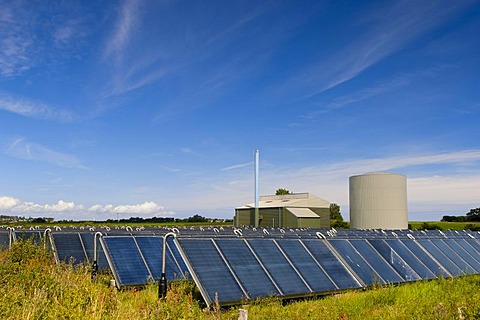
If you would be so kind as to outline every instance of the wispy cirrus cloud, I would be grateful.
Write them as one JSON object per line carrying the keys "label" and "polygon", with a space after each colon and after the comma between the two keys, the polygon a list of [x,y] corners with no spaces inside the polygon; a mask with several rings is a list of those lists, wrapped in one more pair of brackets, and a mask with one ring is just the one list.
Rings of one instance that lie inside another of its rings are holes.
{"label": "wispy cirrus cloud", "polygon": [[238,164],[222,168],[221,171],[228,171],[242,168],[250,166],[252,166],[253,162],[250,162],[246,163]]}
{"label": "wispy cirrus cloud", "polygon": [[303,99],[312,97],[356,77],[368,68],[396,52],[412,41],[426,32],[440,26],[468,8],[474,1],[467,0],[455,2],[443,1],[422,2],[414,1],[403,1],[385,4],[384,7],[374,7],[371,12],[360,12],[362,18],[358,29],[360,33],[353,41],[341,47],[327,57],[321,57],[320,61],[299,72],[288,80],[280,87],[280,92],[288,89],[297,90]]}
{"label": "wispy cirrus cloud", "polygon": [[[75,5],[67,3],[58,3],[52,4],[40,1],[34,4],[29,1],[3,1],[0,16],[0,76],[9,77],[20,75],[45,61],[49,61],[51,69],[59,59],[70,59],[73,51],[77,48],[78,40],[88,34],[83,26],[86,21],[80,8],[77,12]],[[72,39],[76,39],[72,51]],[[34,5],[36,10],[31,10]]]}
{"label": "wispy cirrus cloud", "polygon": [[71,111],[64,109],[59,109],[48,105],[43,103],[34,101],[23,98],[17,98],[4,93],[0,93],[0,110],[1,110],[17,114],[23,116],[36,119],[53,120],[64,122],[72,121],[75,117]]}
{"label": "wispy cirrus cloud", "polygon": [[30,142],[23,138],[17,138],[4,149],[4,153],[12,157],[25,160],[45,162],[51,164],[62,167],[81,169],[87,169],[78,158],[72,155],[53,150],[42,145]]}
{"label": "wispy cirrus cloud", "polygon": [[116,21],[113,32],[107,41],[104,52],[104,59],[114,58],[115,63],[121,63],[124,57],[125,51],[128,47],[137,27],[140,22],[139,17],[139,9],[142,4],[141,1],[129,0],[123,1],[123,3],[119,11],[118,18]]}
{"label": "wispy cirrus cloud", "polygon": [[314,104],[315,110],[306,114],[303,117],[308,119],[317,117],[316,116],[338,110],[353,104],[367,100],[376,96],[398,90],[409,85],[417,80],[421,78],[431,78],[436,76],[441,72],[453,67],[449,65],[441,65],[443,66],[438,66],[419,71],[401,74],[394,77],[388,80],[380,82],[372,86],[367,87],[333,99],[333,100],[325,102],[322,101]]}
{"label": "wispy cirrus cloud", "polygon": [[31,68],[31,62],[29,51],[34,42],[33,36],[28,25],[27,13],[22,10],[21,2],[10,2],[12,3],[3,2],[0,17],[0,75],[5,76],[11,76],[22,72]]}

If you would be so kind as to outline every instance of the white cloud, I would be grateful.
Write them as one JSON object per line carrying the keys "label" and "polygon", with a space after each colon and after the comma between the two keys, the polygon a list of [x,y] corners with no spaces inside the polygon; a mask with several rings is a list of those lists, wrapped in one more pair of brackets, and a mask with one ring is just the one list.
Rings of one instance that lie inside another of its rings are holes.
{"label": "white cloud", "polygon": [[103,213],[107,213],[128,215],[132,215],[136,214],[141,215],[168,215],[173,213],[164,210],[166,209],[161,205],[157,203],[149,201],[151,202],[145,202],[141,204],[129,205],[124,205],[114,206],[110,204],[108,205],[96,205],[89,207],[88,211],[92,212]]}
{"label": "white cloud", "polygon": [[15,198],[12,197],[0,196],[0,210],[10,209],[18,205],[19,204],[19,200]]}
{"label": "white cloud", "polygon": [[174,212],[165,210],[163,206],[155,202],[146,202],[139,204],[114,206],[110,204],[105,205],[97,204],[91,206],[87,208],[83,205],[68,201],[60,200],[56,203],[50,204],[39,204],[32,202],[23,202],[17,198],[6,196],[0,196],[0,209],[2,214],[7,215],[15,215],[29,217],[52,217],[58,220],[77,220],[97,218],[103,219],[114,218],[116,214],[121,214],[122,217],[137,216],[149,217],[156,216],[169,216],[174,215]]}

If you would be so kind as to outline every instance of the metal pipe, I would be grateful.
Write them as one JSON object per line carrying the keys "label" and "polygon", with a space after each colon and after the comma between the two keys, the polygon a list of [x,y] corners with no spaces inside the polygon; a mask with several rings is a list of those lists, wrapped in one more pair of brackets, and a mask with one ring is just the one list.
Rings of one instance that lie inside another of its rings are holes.
{"label": "metal pipe", "polygon": [[9,231],[9,249],[10,249],[14,240],[14,233],[15,229],[12,227],[7,227],[7,228]]}
{"label": "metal pipe", "polygon": [[159,283],[159,299],[163,299],[166,297],[167,291],[166,267],[166,258],[167,242],[167,238],[171,236],[175,238],[176,237],[176,233],[174,232],[170,232],[165,234],[163,239],[162,258],[162,268],[161,277]]}
{"label": "metal pipe", "polygon": [[44,240],[44,250],[48,249],[47,248],[47,233],[51,233],[51,229],[50,228],[46,228],[44,231],[43,242]]}
{"label": "metal pipe", "polygon": [[254,161],[255,165],[254,174],[254,207],[255,205],[254,212],[254,226],[257,227],[259,226],[259,150],[255,150],[254,155]]}
{"label": "metal pipe", "polygon": [[91,272],[91,279],[93,280],[97,277],[98,273],[97,251],[97,236],[103,236],[102,232],[96,232],[94,236],[94,250],[93,254],[94,254],[92,267]]}

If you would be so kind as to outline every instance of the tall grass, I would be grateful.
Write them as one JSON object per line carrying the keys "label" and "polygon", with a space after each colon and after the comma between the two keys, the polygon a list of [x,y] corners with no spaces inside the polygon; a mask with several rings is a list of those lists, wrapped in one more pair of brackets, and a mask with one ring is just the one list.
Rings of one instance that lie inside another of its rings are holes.
{"label": "tall grass", "polygon": [[94,282],[90,278],[90,270],[87,266],[74,267],[70,264],[55,265],[49,253],[29,242],[15,242],[11,250],[0,252],[0,319],[129,319],[238,319],[238,308],[248,309],[248,319],[480,319],[480,276],[442,279],[387,287],[375,287],[365,292],[351,291],[321,299],[312,299],[287,303],[275,298],[271,298],[223,310],[207,310],[203,306],[197,290],[191,282],[171,283],[165,300],[158,300],[158,288],[154,283],[141,290],[131,290],[119,291],[109,287],[110,275],[100,275]]}

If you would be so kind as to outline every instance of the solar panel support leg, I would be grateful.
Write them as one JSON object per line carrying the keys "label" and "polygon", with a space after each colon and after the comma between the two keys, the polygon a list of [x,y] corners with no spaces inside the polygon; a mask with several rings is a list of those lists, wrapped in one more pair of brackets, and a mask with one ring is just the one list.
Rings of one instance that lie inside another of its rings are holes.
{"label": "solar panel support leg", "polygon": [[167,281],[165,273],[162,273],[161,276],[159,284],[159,298],[162,299],[166,298],[167,290]]}

